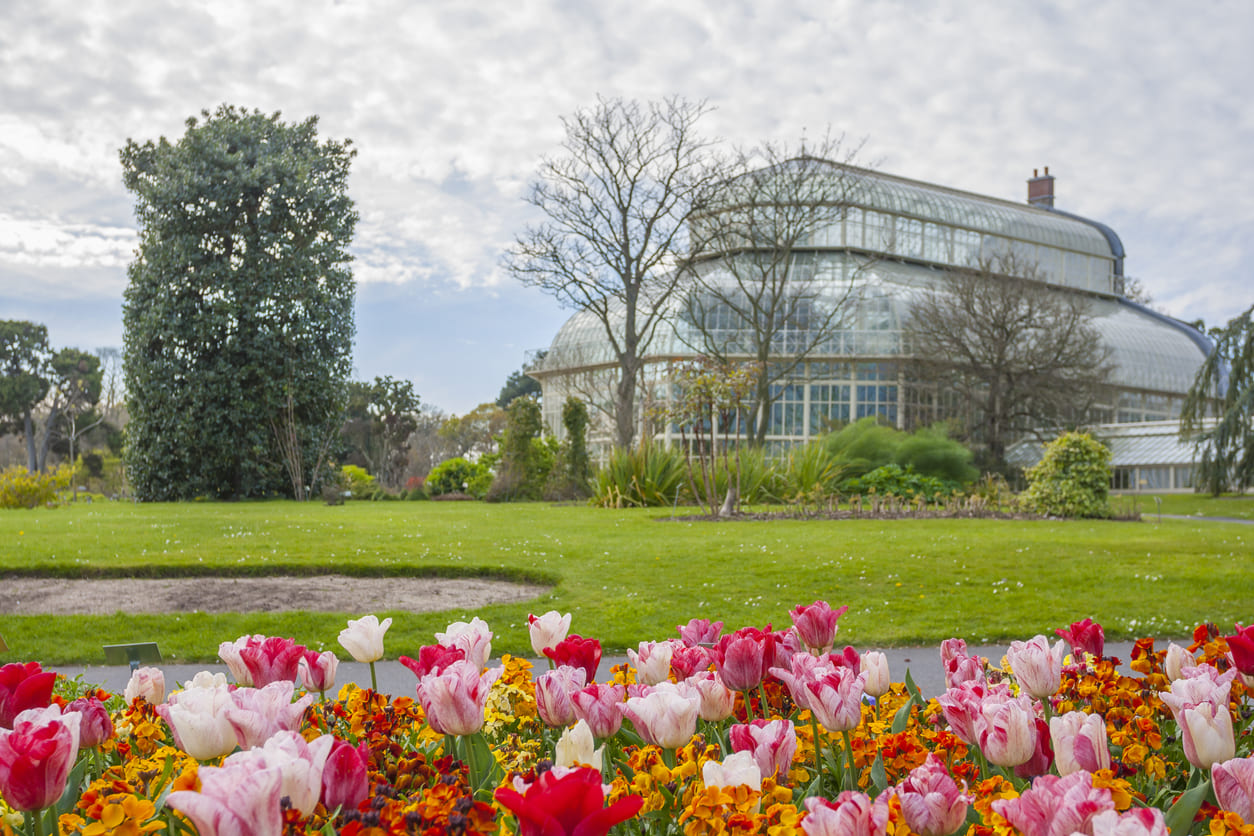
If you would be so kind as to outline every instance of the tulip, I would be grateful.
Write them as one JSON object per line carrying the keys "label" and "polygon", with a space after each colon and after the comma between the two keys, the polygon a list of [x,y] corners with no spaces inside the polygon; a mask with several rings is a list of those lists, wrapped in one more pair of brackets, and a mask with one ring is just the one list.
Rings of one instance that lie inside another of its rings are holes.
{"label": "tulip", "polygon": [[882,794],[874,801],[861,792],[846,791],[839,794],[833,803],[819,796],[807,797],[804,802],[808,813],[800,822],[801,830],[808,836],[882,836],[886,833],[889,817],[887,796]]}
{"label": "tulip", "polygon": [[572,617],[570,613],[560,614],[556,611],[549,611],[539,617],[529,613],[528,622],[531,646],[537,655],[543,655],[546,648],[551,649],[567,637],[571,623]]}
{"label": "tulip", "polygon": [[417,659],[402,655],[398,658],[401,663],[413,672],[420,678],[433,673],[438,674],[454,662],[464,660],[466,656],[465,651],[459,648],[438,645],[422,646]]}
{"label": "tulip", "polygon": [[820,654],[831,666],[847,668],[856,674],[861,672],[862,658],[861,654],[852,646],[847,646],[841,651],[831,651],[825,654]]}
{"label": "tulip", "polygon": [[230,767],[202,767],[197,771],[201,786],[200,792],[184,790],[171,792],[167,798],[167,804],[191,819],[199,836],[282,836],[283,820],[281,810],[282,775],[278,768],[256,768],[255,764],[238,764]]}
{"label": "tulip", "polygon": [[857,727],[861,721],[862,698],[865,688],[866,674],[855,674],[847,668],[836,668],[820,678],[806,684],[808,706],[819,723],[830,732],[847,732]]}
{"label": "tulip", "polygon": [[489,689],[501,672],[499,667],[481,673],[481,668],[472,661],[462,660],[451,664],[438,674],[429,674],[417,683],[417,694],[431,728],[440,733],[462,736],[478,732],[484,724],[484,711]]}
{"label": "tulip", "polygon": [[354,811],[369,795],[368,771],[370,763],[370,750],[364,740],[356,747],[340,739],[334,739],[322,773],[322,803],[330,811],[340,808]]}
{"label": "tulip", "polygon": [[300,658],[298,666],[299,677],[303,687],[310,691],[316,691],[323,695],[334,687],[339,660],[333,651],[325,651],[319,654],[311,650],[305,650]]}
{"label": "tulip", "polygon": [[53,687],[57,674],[52,671],[43,672],[38,662],[12,663],[0,667],[0,729],[11,729],[15,718],[20,713],[29,709],[46,707],[50,705]]}
{"label": "tulip", "polygon": [[614,736],[621,729],[626,691],[623,685],[592,684],[571,695],[572,702],[577,719],[587,723],[594,736],[600,740]]}
{"label": "tulip", "polygon": [[595,748],[595,741],[591,728],[585,721],[580,720],[564,731],[555,745],[555,765],[562,767],[575,767],[578,763],[601,771],[603,763],[603,748]]}
{"label": "tulip", "polygon": [[752,753],[746,751],[730,754],[721,762],[712,759],[705,762],[702,768],[702,778],[706,787],[732,788],[745,785],[755,792],[761,792],[762,774]]}
{"label": "tulip", "polygon": [[684,695],[677,686],[669,682],[656,685],[647,696],[627,699],[624,712],[642,738],[647,742],[665,749],[676,749],[687,744],[695,733],[701,698],[695,694]]}
{"label": "tulip", "polygon": [[1104,644],[1104,631],[1100,624],[1095,622],[1090,618],[1086,618],[1081,621],[1073,623],[1066,629],[1056,629],[1056,634],[1071,645],[1073,656],[1078,660],[1082,660],[1086,653],[1099,659],[1103,658]]}
{"label": "tulip", "polygon": [[978,745],[981,707],[987,699],[1002,701],[1010,697],[1007,687],[1003,684],[992,686],[983,679],[963,681],[951,687],[937,698],[945,719],[953,733],[968,745]]}
{"label": "tulip", "polygon": [[704,647],[686,644],[679,642],[672,646],[670,666],[680,678],[686,679],[696,674],[708,671],[712,663],[710,652]]}
{"label": "tulip", "polygon": [[1184,677],[1183,671],[1187,667],[1194,667],[1197,663],[1192,654],[1185,648],[1170,642],[1165,655],[1164,670],[1169,680],[1173,682]]}
{"label": "tulip", "polygon": [[185,688],[202,688],[225,687],[229,685],[226,674],[220,672],[214,673],[207,671],[201,671],[194,675],[192,679],[186,682]]}
{"label": "tulip", "polygon": [[1002,701],[985,701],[980,708],[980,716],[975,720],[979,746],[987,760],[999,766],[1012,767],[1025,763],[1032,758],[1036,750],[1037,736],[1034,711],[1026,695]]}
{"label": "tulip", "polygon": [[1235,741],[1231,714],[1226,704],[1220,706],[1204,702],[1193,708],[1186,708],[1182,711],[1179,723],[1185,756],[1193,766],[1203,769],[1210,769],[1215,764],[1232,759],[1235,753]]}
{"label": "tulip", "polygon": [[449,624],[444,632],[434,634],[437,640],[442,645],[449,647],[456,647],[464,651],[466,660],[472,662],[481,670],[486,666],[491,654],[491,641],[493,634],[486,622],[476,616],[469,622],[456,622]]}
{"label": "tulip", "polygon": [[1115,806],[1109,789],[1093,787],[1091,774],[1082,771],[1063,777],[1044,775],[1035,779],[1031,787],[1018,798],[993,800],[992,809],[1005,818],[1025,836],[1068,836],[1072,834],[1089,832],[1088,823],[1102,811],[1113,811]]}
{"label": "tulip", "polygon": [[956,831],[965,820],[968,806],[975,799],[961,791],[942,761],[934,753],[929,753],[924,763],[911,771],[896,789],[904,818],[911,831],[922,836],[948,836]]}
{"label": "tulip", "polygon": [[712,622],[707,619],[692,618],[686,625],[677,627],[681,640],[688,646],[713,645],[718,639],[724,625],[722,621]]}
{"label": "tulip", "polygon": [[151,667],[140,667],[133,672],[123,692],[123,698],[128,705],[134,702],[136,698],[141,697],[150,705],[158,705],[165,701],[166,686],[163,673],[159,668]]}
{"label": "tulip", "polygon": [[651,686],[669,680],[671,660],[673,653],[673,646],[668,642],[650,642],[646,641],[640,643],[638,652],[627,648],[627,654],[632,665],[636,669],[638,681]]}
{"label": "tulip", "polygon": [[94,697],[76,699],[66,706],[65,711],[77,713],[80,717],[79,726],[79,744],[82,749],[94,748],[113,737],[114,728],[110,715],[102,702]]}
{"label": "tulip", "polygon": [[1162,811],[1156,808],[1144,807],[1133,807],[1121,814],[1111,810],[1105,810],[1096,814],[1090,821],[1093,836],[1169,836]]}
{"label": "tulip", "polygon": [[1073,711],[1050,719],[1050,734],[1056,759],[1055,764],[1060,775],[1065,776],[1080,770],[1091,772],[1110,768],[1111,760],[1108,746],[1105,722],[1101,716]]}
{"label": "tulip", "polygon": [[1060,641],[1051,648],[1046,637],[1039,635],[1027,642],[1012,641],[1007,657],[1022,691],[1038,699],[1045,699],[1053,695],[1060,687],[1063,659],[1066,653],[1065,645]]}
{"label": "tulip", "polygon": [[594,683],[601,658],[602,650],[600,642],[595,639],[586,639],[576,634],[572,634],[552,648],[547,648],[543,651],[545,656],[553,660],[557,666],[567,665],[584,668],[587,682]]}
{"label": "tulip", "polygon": [[542,774],[522,792],[507,787],[495,790],[495,799],[516,816],[518,823],[518,836],[604,836],[611,827],[636,815],[645,801],[639,796],[629,795],[605,808],[605,796],[599,771],[589,768],[579,768],[559,775],[556,768]]}
{"label": "tulip", "polygon": [[946,679],[946,687],[951,689],[964,682],[985,680],[984,659],[968,655],[965,641],[956,637],[942,641],[940,653]]}
{"label": "tulip", "polygon": [[793,654],[788,661],[788,667],[771,667],[768,672],[786,685],[793,700],[799,707],[810,709],[808,684],[822,678],[835,669],[830,656],[816,657],[808,652],[802,651]]}
{"label": "tulip", "polygon": [[1254,757],[1232,759],[1216,764],[1212,767],[1212,776],[1214,791],[1220,807],[1238,814],[1247,823],[1254,822]]}
{"label": "tulip", "polygon": [[813,605],[799,606],[790,611],[794,629],[801,640],[816,656],[826,653],[832,648],[838,628],[837,621],[848,609],[848,605],[834,611],[826,601],[816,601]]}
{"label": "tulip", "polygon": [[1254,676],[1254,624],[1244,628],[1237,624],[1235,635],[1225,637],[1230,651],[1228,657],[1233,665],[1243,676]]}
{"label": "tulip", "polygon": [[373,663],[383,658],[384,654],[383,639],[392,622],[392,618],[385,618],[381,623],[375,615],[368,615],[356,620],[348,620],[346,628],[339,633],[338,641],[358,663]]}
{"label": "tulip", "polygon": [[251,643],[240,649],[240,660],[247,667],[253,687],[261,688],[273,682],[289,681],[294,683],[298,680],[299,663],[306,650],[304,646],[296,644],[292,638],[268,637],[258,643]]}
{"label": "tulip", "polygon": [[773,651],[773,638],[763,631],[749,627],[721,638],[713,651],[716,668],[727,687],[734,691],[743,692],[758,686],[766,674]]}
{"label": "tulip", "polygon": [[1014,773],[1016,777],[1029,778],[1049,772],[1054,763],[1054,754],[1051,742],[1050,727],[1042,717],[1033,717],[1033,750],[1031,756],[1024,762],[1014,767]]}
{"label": "tulip", "polygon": [[534,680],[537,711],[541,719],[547,726],[556,728],[568,726],[576,721],[576,713],[571,696],[586,685],[586,674],[582,668],[567,666],[560,666],[543,674]]}
{"label": "tulip", "polygon": [[683,681],[696,690],[701,700],[699,715],[700,719],[710,722],[719,722],[732,716],[735,704],[735,692],[728,689],[716,671],[703,671],[687,678]]}
{"label": "tulip", "polygon": [[891,686],[889,666],[887,657],[884,653],[876,651],[868,651],[861,657],[861,670],[867,673],[866,693],[877,699],[887,693]]}
{"label": "tulip", "polygon": [[752,723],[732,725],[729,730],[729,741],[734,752],[752,753],[761,776],[775,779],[777,783],[786,783],[797,748],[797,738],[792,721],[756,719]]}
{"label": "tulip", "polygon": [[286,680],[271,683],[261,688],[239,688],[229,693],[229,700],[225,707],[225,717],[233,729],[241,747],[246,748],[261,746],[275,733],[285,730],[299,730],[305,710],[315,699],[312,694],[306,694],[294,702],[295,684]]}
{"label": "tulip", "polygon": [[157,712],[169,726],[176,745],[192,757],[202,761],[219,757],[233,751],[239,742],[234,729],[227,715],[227,708],[231,703],[231,693],[227,685],[208,687],[190,687],[172,695],[167,702],[156,707]]}
{"label": "tulip", "polygon": [[12,809],[19,811],[41,810],[55,803],[64,792],[69,774],[78,753],[81,715],[77,713],[62,714],[58,706],[25,709],[12,718],[11,728],[0,729],[0,794]]}
{"label": "tulip", "polygon": [[238,685],[247,687],[254,685],[250,671],[242,658],[242,651],[246,648],[258,645],[266,639],[262,634],[240,636],[235,642],[222,642],[219,647],[219,656],[226,665]]}
{"label": "tulip", "polygon": [[318,804],[321,793],[324,768],[335,739],[332,735],[324,734],[308,743],[298,731],[278,731],[261,746],[230,755],[223,762],[224,768],[247,764],[257,771],[272,768],[278,769],[281,776],[281,797],[286,797],[293,808],[304,817],[311,815]]}

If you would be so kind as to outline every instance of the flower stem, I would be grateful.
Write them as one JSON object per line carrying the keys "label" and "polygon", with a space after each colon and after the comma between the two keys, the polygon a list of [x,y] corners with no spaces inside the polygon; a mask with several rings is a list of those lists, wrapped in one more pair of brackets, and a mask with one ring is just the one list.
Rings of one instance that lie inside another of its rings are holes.
{"label": "flower stem", "polygon": [[846,785],[846,789],[857,790],[858,786],[857,781],[854,775],[854,768],[851,736],[849,730],[842,730],[841,734],[843,738],[845,746]]}
{"label": "flower stem", "polygon": [[375,667],[375,663],[373,661],[369,663],[371,678],[371,685],[372,691],[377,692],[377,683]]}
{"label": "flower stem", "polygon": [[816,777],[821,779],[822,773],[822,768],[821,747],[819,735],[819,726],[815,714],[811,710],[810,717],[814,745],[815,767]]}
{"label": "flower stem", "polygon": [[44,832],[43,827],[43,816],[47,808],[29,812],[28,814],[31,820],[31,830],[32,836],[43,836]]}

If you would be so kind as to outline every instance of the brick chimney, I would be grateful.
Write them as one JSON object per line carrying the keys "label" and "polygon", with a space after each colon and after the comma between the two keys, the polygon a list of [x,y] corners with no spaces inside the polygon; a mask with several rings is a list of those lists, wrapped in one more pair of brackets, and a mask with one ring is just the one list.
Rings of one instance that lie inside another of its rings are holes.
{"label": "brick chimney", "polygon": [[1049,170],[1046,165],[1043,176],[1038,174],[1038,170],[1034,169],[1032,178],[1028,180],[1028,204],[1050,208],[1054,208],[1054,184],[1055,178],[1049,174]]}

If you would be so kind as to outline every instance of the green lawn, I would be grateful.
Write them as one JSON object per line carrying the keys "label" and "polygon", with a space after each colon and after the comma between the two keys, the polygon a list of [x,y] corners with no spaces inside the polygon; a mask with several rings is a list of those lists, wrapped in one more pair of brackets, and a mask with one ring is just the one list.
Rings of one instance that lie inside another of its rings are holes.
{"label": "green lawn", "polygon": [[1254,520],[1254,494],[1216,496],[1189,494],[1145,494],[1138,497],[1138,505],[1143,514],[1149,516],[1155,514],[1158,509],[1154,497],[1161,499],[1161,513],[1166,514],[1208,517],[1222,517]]}
{"label": "green lawn", "polygon": [[[52,510],[0,512],[0,572],[74,577],[98,574],[263,574],[335,572],[370,574],[487,574],[548,580],[553,592],[530,603],[434,614],[378,613],[395,617],[387,643],[389,657],[414,653],[448,622],[477,614],[489,622],[497,634],[493,652],[530,653],[525,626],[527,612],[573,611],[575,633],[600,638],[609,650],[674,635],[674,627],[695,616],[724,620],[730,626],[788,624],[788,608],[820,598],[851,608],[841,621],[841,638],[858,646],[933,643],[954,635],[978,642],[1026,638],[1087,616],[1102,622],[1110,638],[1185,636],[1198,621],[1249,622],[1254,580],[1248,566],[1254,527],[1205,521],[1121,522],[1013,522],[982,520],[667,522],[668,510],[610,510],[541,504],[498,505],[430,502],[352,503],[336,508],[315,503],[268,502],[228,504],[81,504]],[[100,643],[157,639],[166,658],[191,661],[214,659],[218,644],[247,632],[291,636],[312,647],[332,647],[345,619],[362,613],[300,613],[0,617],[0,633],[12,648],[0,660],[38,659],[48,664],[101,661]]]}

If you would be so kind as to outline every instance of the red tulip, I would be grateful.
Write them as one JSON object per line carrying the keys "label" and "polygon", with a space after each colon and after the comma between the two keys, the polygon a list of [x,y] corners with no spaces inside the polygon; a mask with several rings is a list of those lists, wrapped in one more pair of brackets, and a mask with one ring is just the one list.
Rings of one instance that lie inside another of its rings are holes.
{"label": "red tulip", "polygon": [[745,692],[760,684],[773,660],[775,639],[773,635],[749,626],[721,638],[713,652],[716,668],[726,686],[734,691]]}
{"label": "red tulip", "polygon": [[270,637],[259,643],[247,645],[239,651],[241,661],[248,671],[254,687],[261,688],[274,682],[296,682],[298,678],[298,666],[306,648],[289,638]]}
{"label": "red tulip", "polygon": [[586,683],[594,682],[602,654],[601,644],[597,639],[584,638],[576,634],[571,634],[552,648],[544,648],[544,655],[553,660],[556,665],[560,666],[564,665],[583,668],[586,674]]}
{"label": "red tulip", "polygon": [[368,769],[370,761],[370,752],[364,740],[356,747],[342,740],[336,738],[326,762],[322,775],[322,803],[330,811],[340,807],[345,810],[355,810],[369,795]]}
{"label": "red tulip", "polygon": [[7,729],[13,728],[14,718],[22,711],[33,708],[44,708],[50,705],[52,691],[56,676],[54,671],[43,672],[38,662],[12,663],[0,667],[0,728]]}
{"label": "red tulip", "polygon": [[832,648],[838,628],[837,621],[849,609],[846,605],[834,611],[826,601],[816,601],[813,605],[799,606],[789,612],[796,632],[808,648],[817,653],[825,653]]}
{"label": "red tulip", "polygon": [[1081,621],[1072,623],[1068,629],[1056,629],[1056,634],[1071,644],[1073,655],[1079,660],[1083,658],[1083,654],[1088,653],[1099,659],[1103,657],[1104,643],[1104,629],[1090,618],[1086,618]]}
{"label": "red tulip", "polygon": [[402,655],[398,660],[420,678],[432,674],[439,674],[454,662],[464,660],[466,656],[465,651],[460,648],[437,645],[420,647],[418,659]]}
{"label": "red tulip", "polygon": [[74,713],[63,716],[58,706],[25,710],[13,719],[13,729],[0,729],[0,794],[15,811],[35,811],[48,807],[60,798],[65,789],[68,776],[78,752],[78,731],[81,715]]}
{"label": "red tulip", "polygon": [[671,667],[681,679],[687,679],[695,674],[707,671],[711,664],[710,652],[705,648],[695,645],[681,644],[674,647],[670,662]]}
{"label": "red tulip", "polygon": [[553,771],[545,772],[522,793],[510,788],[498,788],[495,793],[496,800],[517,816],[519,836],[604,836],[612,826],[636,816],[644,802],[640,796],[626,796],[607,808],[600,774],[597,770],[585,767],[572,770],[559,777]]}
{"label": "red tulip", "polygon": [[1242,628],[1238,623],[1236,635],[1225,637],[1230,651],[1230,659],[1239,672],[1246,676],[1254,676],[1254,625]]}

